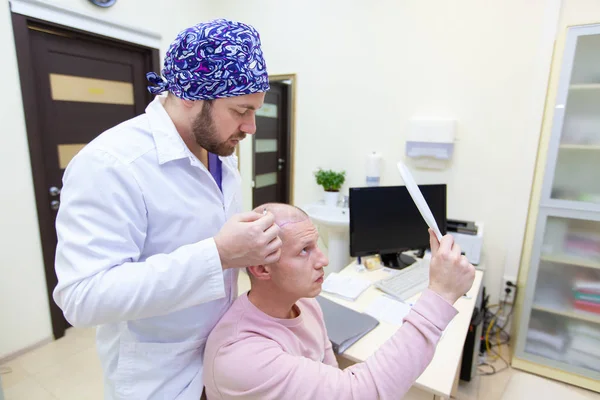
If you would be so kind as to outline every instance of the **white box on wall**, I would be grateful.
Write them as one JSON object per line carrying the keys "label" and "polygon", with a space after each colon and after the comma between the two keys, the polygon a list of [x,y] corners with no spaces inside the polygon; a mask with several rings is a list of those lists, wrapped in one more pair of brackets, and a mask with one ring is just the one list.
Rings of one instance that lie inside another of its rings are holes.
{"label": "white box on wall", "polygon": [[452,157],[454,149],[454,144],[456,133],[457,121],[453,119],[429,118],[411,118],[406,141],[406,155],[407,159],[412,161],[415,166],[423,168],[440,169],[445,168],[449,163]]}

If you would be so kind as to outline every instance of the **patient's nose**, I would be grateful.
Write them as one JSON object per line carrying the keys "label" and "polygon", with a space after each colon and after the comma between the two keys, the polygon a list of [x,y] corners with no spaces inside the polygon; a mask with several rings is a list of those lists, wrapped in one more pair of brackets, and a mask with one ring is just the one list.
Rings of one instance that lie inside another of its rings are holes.
{"label": "patient's nose", "polygon": [[317,249],[317,257],[315,265],[315,269],[320,269],[328,265],[329,261],[327,257],[320,249]]}

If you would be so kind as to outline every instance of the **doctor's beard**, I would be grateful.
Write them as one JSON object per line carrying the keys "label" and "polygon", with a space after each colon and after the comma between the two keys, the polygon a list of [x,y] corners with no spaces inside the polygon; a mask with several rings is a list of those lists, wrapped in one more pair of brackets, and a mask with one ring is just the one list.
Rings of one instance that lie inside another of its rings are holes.
{"label": "doctor's beard", "polygon": [[203,105],[202,109],[195,119],[192,126],[192,131],[197,144],[209,152],[224,157],[232,155],[235,150],[235,144],[231,144],[231,140],[241,141],[245,138],[246,134],[240,131],[230,136],[226,141],[222,142],[219,141],[216,127],[213,120],[211,111],[212,107],[211,102],[206,101]]}

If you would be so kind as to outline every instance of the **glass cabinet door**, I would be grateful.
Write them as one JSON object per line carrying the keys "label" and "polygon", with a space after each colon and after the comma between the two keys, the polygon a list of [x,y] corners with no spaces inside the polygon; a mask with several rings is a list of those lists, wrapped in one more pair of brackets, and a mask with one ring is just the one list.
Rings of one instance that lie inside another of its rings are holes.
{"label": "glass cabinet door", "polygon": [[536,187],[541,183],[539,203],[535,212],[535,225],[533,235],[528,234],[528,246],[530,253],[522,260],[519,281],[517,297],[520,310],[516,345],[512,366],[600,392],[600,23],[568,27],[562,49],[562,40],[557,42],[557,50],[562,51],[560,73],[555,99],[549,98],[554,109],[546,111],[552,115],[551,126],[544,130],[539,154],[545,161],[542,180],[537,180]]}
{"label": "glass cabinet door", "polygon": [[527,329],[524,352],[533,355],[539,356],[578,368],[600,373],[600,222],[573,218],[547,216],[540,252],[539,263],[529,322]]}
{"label": "glass cabinet door", "polygon": [[568,87],[565,87],[566,98],[564,104],[557,107],[564,107],[564,115],[561,128],[559,145],[550,197],[557,200],[568,200],[600,204],[600,34],[578,35],[573,38],[575,48]]}

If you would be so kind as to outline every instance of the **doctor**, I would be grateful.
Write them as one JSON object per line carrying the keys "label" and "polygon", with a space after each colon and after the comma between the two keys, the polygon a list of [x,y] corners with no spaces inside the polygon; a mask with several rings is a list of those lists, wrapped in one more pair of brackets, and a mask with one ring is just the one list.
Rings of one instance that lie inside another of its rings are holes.
{"label": "doctor", "polygon": [[203,390],[203,354],[207,336],[237,296],[237,268],[276,262],[280,256],[281,239],[272,214],[241,213],[240,178],[234,148],[246,135],[255,133],[255,111],[262,106],[269,83],[259,35],[252,26],[220,19],[190,27],[179,34],[169,48],[164,61],[163,78],[153,73],[148,74],[153,94],[168,93],[156,97],[143,114],[106,131],[86,146],[70,163],[64,174],[60,208],[56,222],[58,241],[55,264],[59,282],[53,296],[71,324],[78,327],[97,326],[97,346],[104,373],[106,399],[168,399],[199,400]]}

